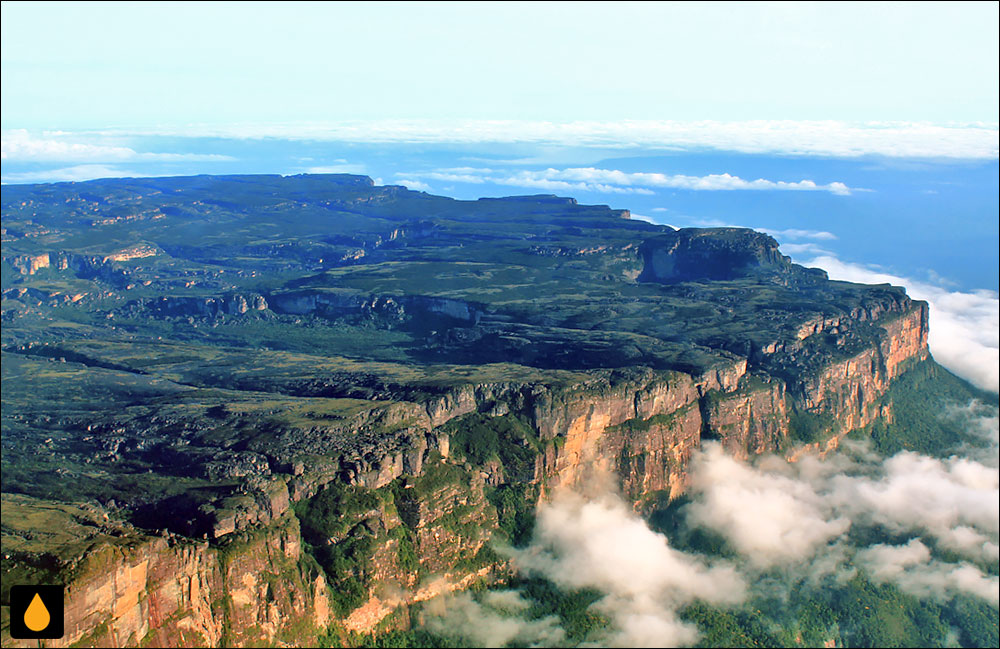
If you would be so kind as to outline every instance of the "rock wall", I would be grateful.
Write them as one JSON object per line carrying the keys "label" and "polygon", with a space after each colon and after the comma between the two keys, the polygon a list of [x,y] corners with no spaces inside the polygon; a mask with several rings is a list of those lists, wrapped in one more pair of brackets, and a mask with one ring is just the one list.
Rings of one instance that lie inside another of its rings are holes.
{"label": "rock wall", "polygon": [[884,334],[877,343],[848,358],[828,364],[818,374],[802,379],[802,404],[807,411],[826,412],[834,416],[838,424],[838,434],[866,426],[881,414],[873,405],[886,390],[891,380],[897,377],[909,362],[926,359],[928,355],[927,340],[927,303],[917,302],[909,312],[879,322]]}
{"label": "rock wall", "polygon": [[[802,373],[792,390],[782,379],[752,373],[746,361],[695,379],[684,375],[628,381],[615,386],[583,386],[535,406],[535,424],[541,436],[558,441],[541,458],[535,478],[547,477],[552,484],[576,484],[595,471],[611,471],[619,475],[624,493],[637,505],[652,492],[665,491],[673,497],[684,491],[687,460],[704,439],[718,439],[733,456],[744,459],[765,452],[795,452],[790,436],[790,409],[826,416],[832,424],[822,445],[833,448],[845,434],[893,414],[877,404],[891,382],[911,362],[927,359],[927,304],[914,301],[906,311],[866,314],[865,322],[875,321],[879,333],[858,353],[824,363],[815,373]],[[798,340],[828,333],[833,326],[845,328],[841,321],[801,328]]]}

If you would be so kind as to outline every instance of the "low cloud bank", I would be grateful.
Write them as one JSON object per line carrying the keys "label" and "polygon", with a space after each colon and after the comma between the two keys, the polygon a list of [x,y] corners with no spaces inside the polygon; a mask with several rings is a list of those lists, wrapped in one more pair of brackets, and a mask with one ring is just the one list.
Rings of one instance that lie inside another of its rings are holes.
{"label": "low cloud bank", "polygon": [[[747,585],[732,563],[721,561],[714,562],[670,548],[666,537],[655,532],[615,494],[607,493],[588,498],[563,490],[539,508],[533,543],[523,550],[509,550],[513,565],[523,574],[545,577],[567,591],[593,587],[605,595],[592,606],[610,620],[610,627],[596,641],[605,646],[638,647],[687,646],[697,642],[697,627],[680,619],[678,609],[696,600],[722,605],[733,605],[745,600]],[[492,647],[514,640],[533,646],[555,646],[565,638],[555,619],[528,620],[518,615],[524,604],[514,590],[488,594],[480,603],[466,595],[444,598],[427,612],[435,617],[427,623],[432,631],[454,636],[457,629],[464,639]]]}
{"label": "low cloud bank", "polygon": [[[877,526],[890,534],[911,538],[901,545],[877,544],[856,550],[854,565],[866,568],[875,581],[893,581],[905,592],[945,600],[958,591],[978,596],[996,605],[1000,596],[1000,581],[980,568],[1000,560],[1000,472],[996,466],[965,457],[935,458],[905,451],[883,461],[858,444],[824,461],[810,455],[793,464],[777,457],[765,457],[750,465],[727,456],[720,445],[711,442],[695,459],[691,470],[693,503],[688,508],[689,522],[718,531],[756,570],[807,565],[812,579],[818,578],[817,569],[831,574],[849,572],[851,528]],[[933,558],[928,542],[959,557],[954,563]],[[996,415],[968,421],[969,427],[991,426],[996,436]],[[996,457],[996,445],[989,450]]]}

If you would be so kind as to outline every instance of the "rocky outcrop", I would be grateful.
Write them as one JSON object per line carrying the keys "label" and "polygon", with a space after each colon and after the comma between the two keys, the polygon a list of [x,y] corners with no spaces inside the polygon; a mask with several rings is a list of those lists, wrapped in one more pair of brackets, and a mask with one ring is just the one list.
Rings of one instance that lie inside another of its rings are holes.
{"label": "rocky outcrop", "polygon": [[[109,511],[133,521],[98,543],[84,532],[86,561],[62,572],[70,591],[67,641],[88,645],[275,645],[307,643],[332,620],[345,630],[367,632],[394,609],[488,577],[504,561],[490,550],[494,534],[525,540],[534,503],[560,486],[585,487],[597,476],[609,478],[639,510],[684,493],[689,460],[706,439],[718,440],[735,457],[835,446],[846,432],[894,416],[885,392],[911,362],[926,358],[927,311],[898,288],[826,282],[824,272],[794,267],[768,235],[737,228],[669,231],[614,210],[549,195],[459,202],[349,176],[230,177],[106,181],[4,190],[5,254],[4,319],[4,459],[30,467],[38,453]],[[94,225],[128,222],[132,240],[40,254],[47,242],[91,241]],[[108,485],[145,485],[114,497],[105,502]],[[18,541],[41,557],[39,538],[23,533]],[[66,395],[44,405],[36,395]],[[62,321],[71,307],[83,316]]]}
{"label": "rocky outcrop", "polygon": [[762,380],[756,377],[748,377],[741,389],[730,392],[715,392],[708,395],[701,404],[705,432],[710,437],[719,439],[728,452],[739,459],[746,459],[754,455],[780,451],[785,445],[789,432],[789,421],[787,407],[785,385],[782,381],[774,379]]}
{"label": "rocky outcrop", "polygon": [[785,275],[799,274],[825,276],[821,271],[809,271],[792,265],[789,258],[780,253],[777,241],[768,235],[748,229],[736,228],[684,228],[646,240],[639,249],[645,266],[638,280],[667,283],[703,280],[730,280],[753,275]]}
{"label": "rocky outcrop", "polygon": [[295,315],[315,315],[331,318],[360,314],[380,317],[400,322],[415,316],[433,315],[446,317],[460,322],[474,324],[482,317],[482,309],[465,301],[425,296],[397,296],[369,295],[347,290],[300,291],[277,293],[268,297],[274,312]]}
{"label": "rocky outcrop", "polygon": [[215,297],[164,297],[153,299],[147,299],[130,302],[119,310],[122,315],[131,316],[141,313],[148,313],[160,317],[186,317],[213,318],[223,315],[241,315],[250,311],[262,311],[270,308],[267,299],[259,293],[249,293],[245,294],[232,294]]}
{"label": "rocky outcrop", "polygon": [[42,268],[48,268],[51,264],[49,252],[36,255],[22,255],[14,256],[4,260],[20,273],[24,275],[32,275]]}

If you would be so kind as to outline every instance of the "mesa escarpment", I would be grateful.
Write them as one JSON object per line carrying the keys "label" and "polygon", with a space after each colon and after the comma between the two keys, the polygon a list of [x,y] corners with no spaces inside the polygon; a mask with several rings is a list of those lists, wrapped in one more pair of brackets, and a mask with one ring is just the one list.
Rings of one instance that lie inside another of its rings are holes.
{"label": "mesa escarpment", "polygon": [[[543,195],[508,200],[454,201],[345,176],[130,179],[5,190],[3,317],[3,490],[38,503],[92,503],[105,517],[80,532],[75,556],[98,571],[60,565],[47,576],[70,586],[69,643],[235,645],[308,641],[333,630],[368,631],[395,610],[440,593],[503,576],[506,562],[493,551],[497,543],[522,543],[530,536],[533,506],[557,488],[585,486],[596,473],[606,476],[642,512],[685,492],[689,460],[706,440],[717,440],[737,458],[831,447],[847,432],[892,419],[891,385],[927,357],[927,306],[894,287],[830,282],[822,272],[792,265],[771,237],[745,229],[673,230],[629,219],[623,211]],[[4,574],[31,580],[53,555],[43,530],[8,525],[5,499]],[[214,244],[192,245],[194,231]]]}

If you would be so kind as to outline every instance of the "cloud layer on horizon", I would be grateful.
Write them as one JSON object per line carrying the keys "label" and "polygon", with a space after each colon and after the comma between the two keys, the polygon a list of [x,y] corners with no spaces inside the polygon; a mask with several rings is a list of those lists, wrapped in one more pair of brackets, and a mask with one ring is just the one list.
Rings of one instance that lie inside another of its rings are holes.
{"label": "cloud layer on horizon", "polygon": [[77,182],[107,178],[121,178],[146,176],[150,174],[135,173],[116,167],[108,166],[101,164],[82,164],[66,167],[34,171],[17,172],[1,175],[0,182],[5,183],[40,183],[63,182]]}
{"label": "cloud layer on horizon", "polygon": [[486,183],[563,192],[585,191],[589,192],[652,195],[655,189],[675,189],[697,191],[821,191],[843,196],[850,195],[852,189],[840,181],[821,185],[807,179],[791,182],[762,179],[748,180],[726,173],[697,176],[641,172],[626,172],[618,170],[587,167],[550,168],[539,170],[510,170],[474,167],[460,167],[423,172],[408,172],[397,174],[401,176],[452,183],[482,184]]}
{"label": "cloud layer on horizon", "polygon": [[247,139],[271,138],[376,143],[421,143],[466,144],[505,143],[633,149],[713,150],[752,153],[845,157],[872,155],[896,157],[995,159],[1000,155],[1000,133],[997,123],[937,124],[914,122],[869,122],[766,120],[728,122],[712,121],[627,120],[611,122],[591,121],[564,122],[512,120],[460,120],[445,122],[430,120],[383,120],[335,123],[200,125],[171,128],[112,130],[94,133],[238,138]]}

